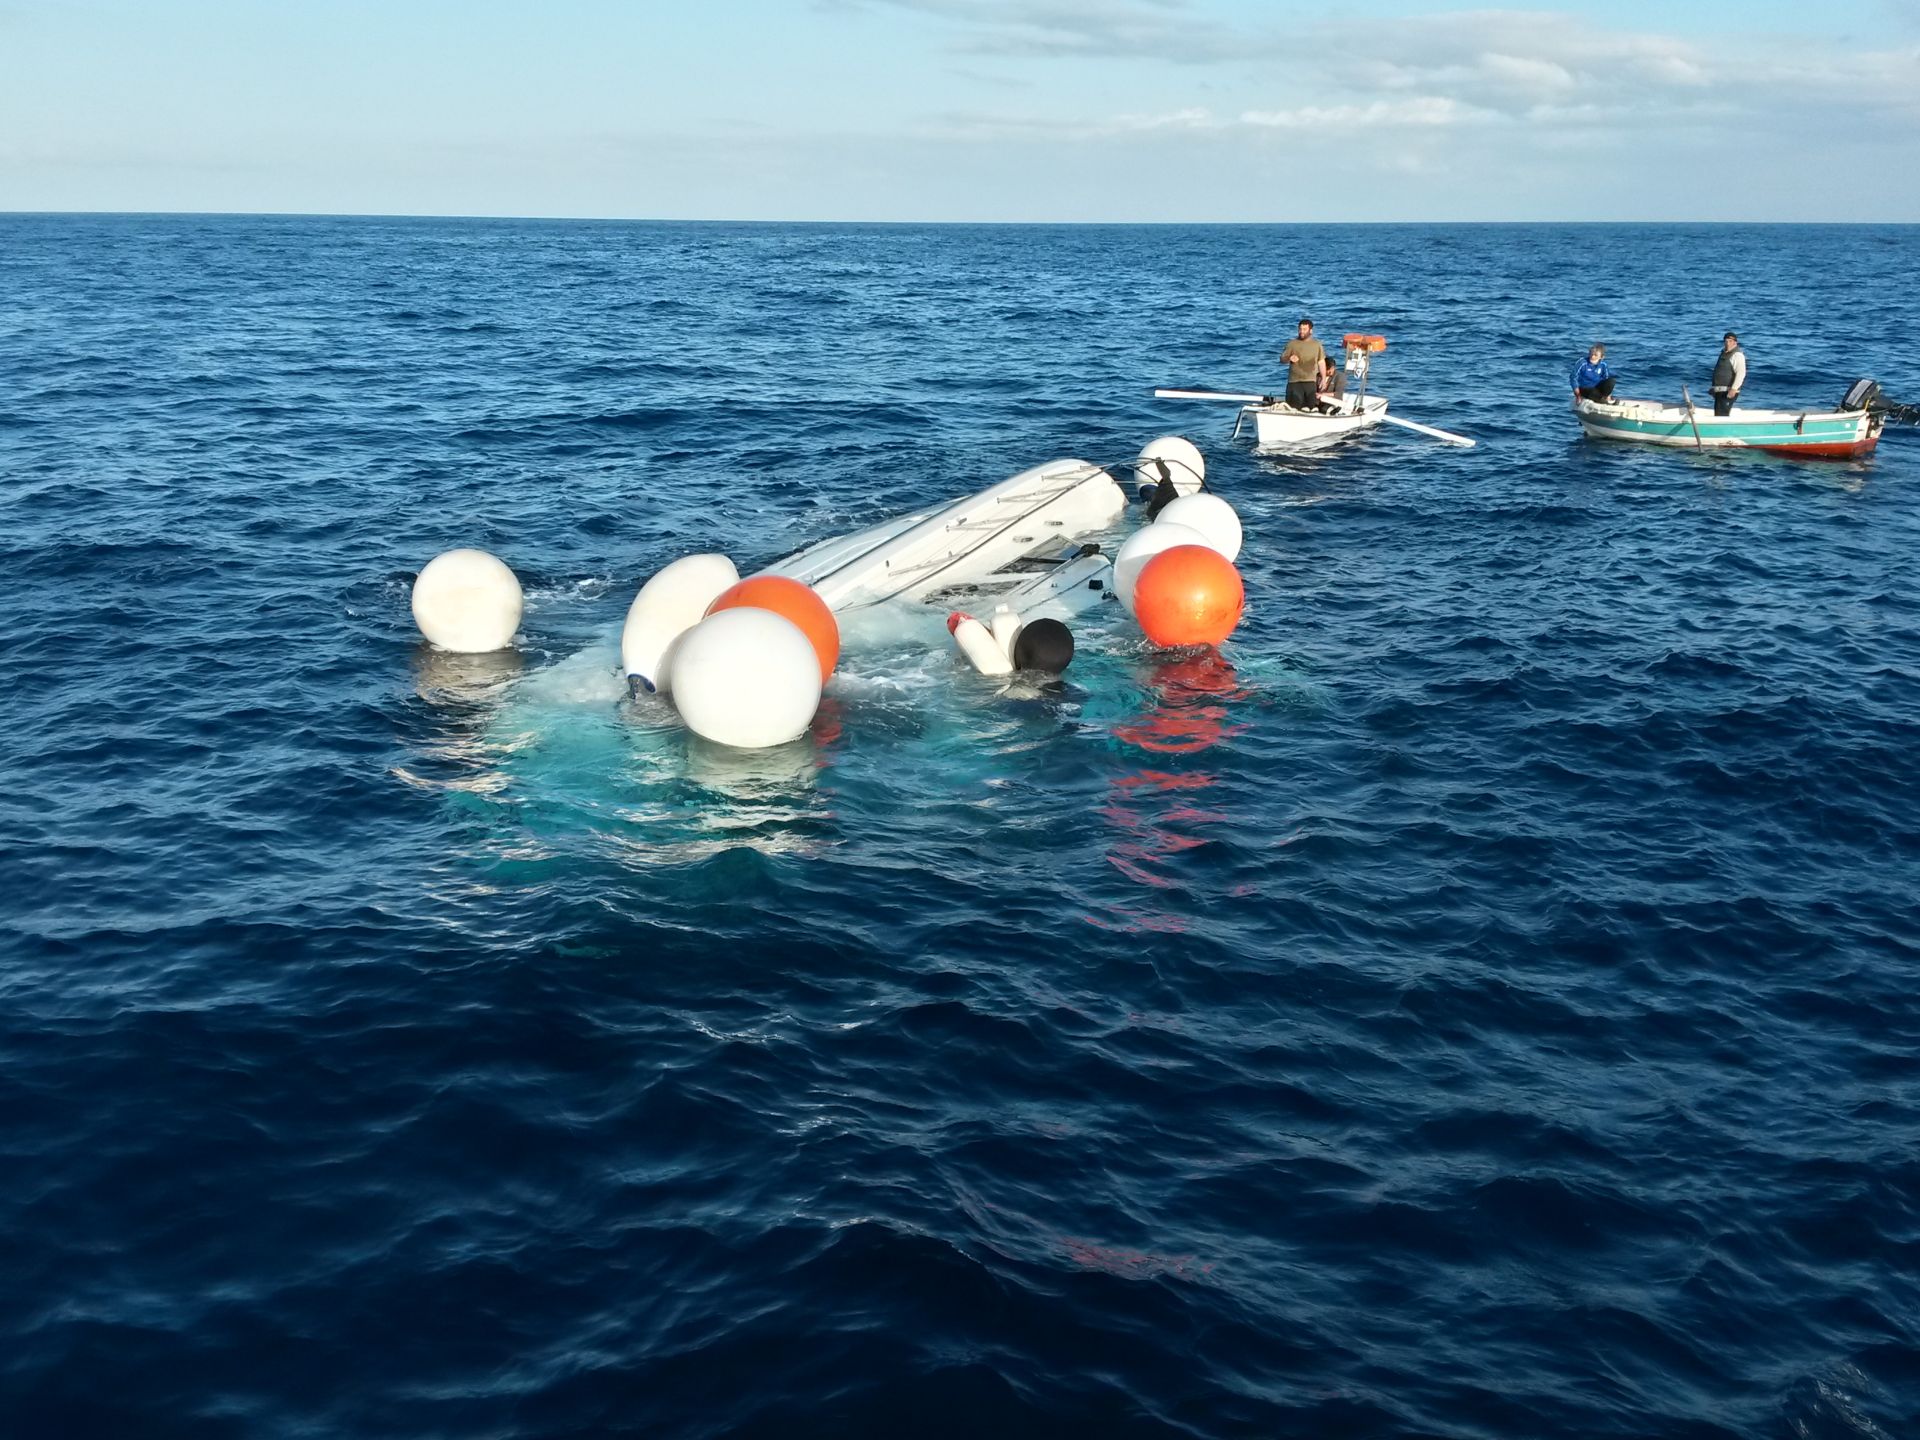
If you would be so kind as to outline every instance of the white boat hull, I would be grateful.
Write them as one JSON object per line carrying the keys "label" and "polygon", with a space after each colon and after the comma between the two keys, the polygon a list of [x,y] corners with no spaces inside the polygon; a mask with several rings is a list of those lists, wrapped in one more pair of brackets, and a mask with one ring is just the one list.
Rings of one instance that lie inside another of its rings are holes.
{"label": "white boat hull", "polygon": [[834,611],[853,610],[895,599],[922,600],[942,592],[971,587],[1009,590],[1055,573],[1051,569],[1007,572],[1005,568],[1029,557],[1060,555],[1075,541],[1113,526],[1128,503],[1117,482],[1101,468],[1075,459],[1044,464],[951,504],[917,511],[805,549],[761,572],[789,576],[812,586]]}
{"label": "white boat hull", "polygon": [[1341,396],[1339,410],[1334,413],[1299,411],[1280,402],[1246,406],[1243,413],[1255,419],[1255,452],[1288,452],[1324,447],[1359,432],[1382,425],[1388,406],[1387,397],[1369,394],[1361,405],[1354,393]]}
{"label": "white boat hull", "polygon": [[956,601],[966,597],[981,610],[1009,609],[1025,623],[1045,617],[1064,621],[1098,606],[1112,591],[1112,556],[1098,552],[1088,555],[1068,554],[1033,572],[988,577],[985,583],[972,587],[978,598],[955,596]]}

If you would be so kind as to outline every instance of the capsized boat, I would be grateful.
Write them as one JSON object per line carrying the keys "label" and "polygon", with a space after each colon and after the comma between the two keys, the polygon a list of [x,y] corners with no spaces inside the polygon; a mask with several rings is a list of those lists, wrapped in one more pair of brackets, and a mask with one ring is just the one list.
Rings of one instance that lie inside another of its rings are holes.
{"label": "capsized boat", "polygon": [[[847,535],[824,541],[775,563],[765,573],[784,575],[810,585],[836,613],[898,600],[922,601],[964,589],[1022,591],[1021,599],[1037,603],[1051,595],[1066,567],[1078,558],[1079,542],[1116,524],[1126,509],[1128,498],[1108,471],[1079,459],[1063,459],[1040,465],[963,499],[895,517]],[[1095,589],[1090,604],[1102,597]]]}
{"label": "capsized boat", "polygon": [[1298,409],[1273,395],[1159,387],[1154,393],[1159,398],[1241,402],[1233,433],[1237,439],[1247,418],[1253,418],[1256,453],[1273,454],[1321,449],[1359,432],[1389,423],[1464,447],[1474,446],[1473,439],[1390,415],[1387,397],[1367,393],[1373,356],[1387,348],[1385,336],[1349,332],[1341,338],[1346,360],[1342,368],[1354,388],[1340,394],[1321,393],[1316,409]]}
{"label": "capsized boat", "polygon": [[1683,387],[1682,405],[1627,398],[1604,402],[1574,397],[1573,411],[1588,437],[1691,449],[1748,448],[1800,458],[1846,459],[1868,454],[1877,444],[1887,417],[1887,406],[1879,401],[1879,388],[1870,381],[1856,382],[1838,407],[1828,410],[1736,409],[1723,417],[1699,410]]}
{"label": "capsized boat", "polygon": [[[948,632],[970,662],[987,675],[1063,666],[1072,656],[1072,636],[1063,623],[1116,597],[1138,619],[1136,590],[1155,587],[1154,623],[1140,622],[1149,639],[1160,644],[1219,643],[1239,620],[1240,600],[1225,607],[1222,597],[1242,584],[1231,563],[1241,543],[1241,522],[1226,502],[1203,491],[1206,461],[1197,448],[1181,437],[1163,436],[1145,445],[1132,465],[1150,523],[1159,516],[1165,545],[1144,547],[1132,569],[1122,573],[1129,545],[1108,554],[1103,548],[1128,508],[1129,498],[1110,472],[1081,460],[1056,460],[948,504],[917,510],[808,547],[759,573],[802,583],[838,616],[899,600],[948,611]],[[1159,550],[1194,544],[1218,552],[1227,576],[1150,579],[1144,562]]]}

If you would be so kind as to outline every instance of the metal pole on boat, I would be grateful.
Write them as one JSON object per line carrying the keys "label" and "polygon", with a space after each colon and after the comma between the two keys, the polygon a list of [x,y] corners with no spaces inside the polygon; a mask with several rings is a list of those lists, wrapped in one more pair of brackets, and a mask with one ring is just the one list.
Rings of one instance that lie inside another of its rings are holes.
{"label": "metal pole on boat", "polygon": [[1696,448],[1704,449],[1704,444],[1698,427],[1694,404],[1691,399],[1688,387],[1683,383],[1683,394],[1689,419],[1696,441]]}

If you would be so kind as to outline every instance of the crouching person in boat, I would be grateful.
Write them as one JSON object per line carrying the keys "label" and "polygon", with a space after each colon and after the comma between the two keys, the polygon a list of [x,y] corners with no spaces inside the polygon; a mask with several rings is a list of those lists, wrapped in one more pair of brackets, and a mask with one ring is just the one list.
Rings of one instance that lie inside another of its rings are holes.
{"label": "crouching person in boat", "polygon": [[1304,317],[1299,321],[1297,338],[1289,342],[1279,357],[1289,368],[1285,399],[1288,407],[1311,412],[1320,410],[1317,394],[1326,366],[1325,348],[1313,336],[1313,321]]}
{"label": "crouching person in boat", "polygon": [[1318,407],[1323,413],[1336,414],[1341,413],[1345,383],[1343,369],[1329,357],[1325,363],[1317,395]]}
{"label": "crouching person in boat", "polygon": [[1737,335],[1728,331],[1723,338],[1723,348],[1716,360],[1711,383],[1715,416],[1726,416],[1730,414],[1735,400],[1743,387],[1746,376],[1746,357],[1740,348]]}
{"label": "crouching person in boat", "polygon": [[1608,404],[1617,379],[1604,359],[1606,347],[1596,344],[1590,348],[1585,360],[1576,365],[1571,373],[1571,383],[1577,398]]}

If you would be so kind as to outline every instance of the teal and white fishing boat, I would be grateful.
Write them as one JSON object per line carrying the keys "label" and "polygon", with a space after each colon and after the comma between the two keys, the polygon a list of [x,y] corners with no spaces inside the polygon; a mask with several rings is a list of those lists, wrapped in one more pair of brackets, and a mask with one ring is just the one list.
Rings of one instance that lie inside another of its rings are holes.
{"label": "teal and white fishing boat", "polygon": [[1851,388],[1839,407],[1827,410],[1738,409],[1723,417],[1698,409],[1683,389],[1683,405],[1628,399],[1603,402],[1575,397],[1573,410],[1588,437],[1693,449],[1720,448],[1753,448],[1776,454],[1807,458],[1853,458],[1869,453],[1878,441],[1886,419],[1877,386],[1862,381]]}

